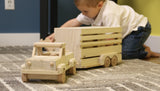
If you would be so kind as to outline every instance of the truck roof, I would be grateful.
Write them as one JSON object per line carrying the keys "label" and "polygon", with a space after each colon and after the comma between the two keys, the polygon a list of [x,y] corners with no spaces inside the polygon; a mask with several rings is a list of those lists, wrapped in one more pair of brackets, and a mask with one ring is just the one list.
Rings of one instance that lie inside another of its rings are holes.
{"label": "truck roof", "polygon": [[63,48],[65,47],[65,43],[63,42],[36,42],[35,44],[34,42],[34,47],[50,47]]}

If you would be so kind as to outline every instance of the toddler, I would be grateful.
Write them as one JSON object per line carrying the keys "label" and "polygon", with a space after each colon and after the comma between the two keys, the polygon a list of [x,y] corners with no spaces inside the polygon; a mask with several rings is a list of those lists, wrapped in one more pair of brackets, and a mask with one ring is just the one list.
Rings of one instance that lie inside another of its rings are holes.
{"label": "toddler", "polygon": [[[74,2],[76,6],[81,12],[77,17],[68,21],[61,26],[62,27],[77,27],[83,25],[81,24],[88,25],[97,26],[116,27],[122,27],[122,34],[123,38],[122,43],[122,58],[125,59],[132,59],[137,58],[142,59],[152,57],[160,57],[160,54],[156,53],[151,51],[149,47],[144,45],[144,43],[147,39],[149,36],[151,32],[151,26],[146,16],[141,15],[136,12],[130,7],[126,5],[119,5],[112,1],[108,0],[74,0]],[[54,33],[47,37],[47,38],[53,41],[54,39]]]}

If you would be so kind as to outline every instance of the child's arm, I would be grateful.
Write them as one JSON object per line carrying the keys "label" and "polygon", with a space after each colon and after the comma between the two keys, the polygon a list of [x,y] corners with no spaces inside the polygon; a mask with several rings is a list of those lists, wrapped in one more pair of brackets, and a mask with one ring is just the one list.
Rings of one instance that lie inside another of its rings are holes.
{"label": "child's arm", "polygon": [[[72,19],[63,24],[61,27],[77,27],[83,24],[80,23],[80,21],[79,23],[75,17],[74,19]],[[47,37],[45,38],[51,40],[53,43],[55,41],[54,37],[54,33],[53,33]]]}
{"label": "child's arm", "polygon": [[72,19],[63,24],[61,27],[77,27],[83,25],[75,18],[73,19]]}

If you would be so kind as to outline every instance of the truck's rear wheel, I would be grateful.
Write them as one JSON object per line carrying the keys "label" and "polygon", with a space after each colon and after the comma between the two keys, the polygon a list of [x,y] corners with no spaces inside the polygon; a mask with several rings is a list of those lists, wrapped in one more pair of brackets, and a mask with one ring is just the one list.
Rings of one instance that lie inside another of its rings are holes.
{"label": "truck's rear wheel", "polygon": [[22,74],[21,77],[23,82],[27,82],[28,81],[27,74]]}
{"label": "truck's rear wheel", "polygon": [[111,66],[116,66],[118,63],[118,57],[115,55],[114,55],[111,60]]}
{"label": "truck's rear wheel", "polygon": [[111,63],[110,57],[106,57],[104,61],[104,67],[109,67]]}
{"label": "truck's rear wheel", "polygon": [[58,82],[60,83],[64,83],[66,80],[66,75],[64,71],[62,74],[58,75]]}

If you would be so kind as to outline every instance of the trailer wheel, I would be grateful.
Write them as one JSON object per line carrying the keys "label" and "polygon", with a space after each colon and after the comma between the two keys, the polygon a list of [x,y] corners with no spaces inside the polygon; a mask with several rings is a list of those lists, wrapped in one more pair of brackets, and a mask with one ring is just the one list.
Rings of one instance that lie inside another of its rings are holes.
{"label": "trailer wheel", "polygon": [[27,74],[22,74],[21,77],[23,82],[27,82],[28,81]]}
{"label": "trailer wheel", "polygon": [[62,74],[58,75],[58,82],[60,83],[64,83],[66,80],[66,75],[64,71]]}
{"label": "trailer wheel", "polygon": [[116,66],[118,63],[118,57],[115,55],[114,55],[111,60],[111,66]]}
{"label": "trailer wheel", "polygon": [[106,57],[104,61],[104,67],[109,67],[111,63],[111,61],[110,57]]}

